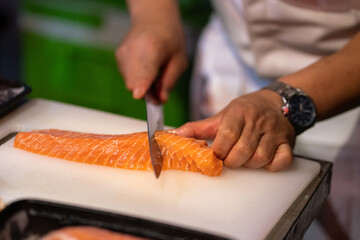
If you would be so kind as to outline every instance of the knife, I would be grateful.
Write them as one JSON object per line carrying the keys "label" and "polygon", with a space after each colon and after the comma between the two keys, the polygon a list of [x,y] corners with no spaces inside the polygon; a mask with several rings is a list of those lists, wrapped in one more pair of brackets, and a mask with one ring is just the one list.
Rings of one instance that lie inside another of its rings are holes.
{"label": "knife", "polygon": [[155,135],[157,131],[163,130],[164,126],[163,110],[163,106],[157,99],[154,94],[153,88],[146,93],[145,97],[147,117],[147,124],[149,144],[151,160],[151,162],[156,178],[158,178],[162,169],[163,161],[163,157],[161,151],[157,142],[156,143]]}

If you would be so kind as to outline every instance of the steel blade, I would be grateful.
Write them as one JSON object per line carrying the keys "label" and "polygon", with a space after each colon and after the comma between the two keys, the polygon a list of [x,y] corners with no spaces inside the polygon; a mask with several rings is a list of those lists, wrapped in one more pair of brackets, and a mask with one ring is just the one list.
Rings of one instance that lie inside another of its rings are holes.
{"label": "steel blade", "polygon": [[155,138],[156,132],[163,130],[164,125],[163,114],[163,108],[162,104],[160,104],[152,97],[151,93],[147,93],[145,97],[147,116],[147,124],[148,132],[149,146],[152,166],[157,179],[159,177],[162,167],[163,161],[163,157],[161,151],[157,142]]}

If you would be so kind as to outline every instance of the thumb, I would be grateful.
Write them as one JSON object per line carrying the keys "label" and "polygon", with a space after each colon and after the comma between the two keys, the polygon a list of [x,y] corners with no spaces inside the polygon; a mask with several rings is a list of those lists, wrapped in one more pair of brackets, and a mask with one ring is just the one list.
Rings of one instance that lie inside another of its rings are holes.
{"label": "thumb", "polygon": [[216,116],[210,118],[198,121],[193,122],[189,122],[176,129],[172,130],[173,133],[187,137],[190,137],[198,139],[214,139],[218,130],[220,122],[220,118]]}

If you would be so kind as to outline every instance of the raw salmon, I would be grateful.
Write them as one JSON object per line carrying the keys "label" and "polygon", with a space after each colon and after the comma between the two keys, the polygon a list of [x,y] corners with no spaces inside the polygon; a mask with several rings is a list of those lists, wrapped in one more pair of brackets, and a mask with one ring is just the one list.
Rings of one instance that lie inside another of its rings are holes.
{"label": "raw salmon", "polygon": [[[14,143],[14,147],[40,154],[73,161],[127,169],[142,170],[151,170],[152,168],[149,149],[147,132],[143,132],[121,135],[112,135],[83,133],[53,129],[47,130],[35,130],[28,132],[21,132],[16,135]],[[175,169],[186,171],[198,172],[210,176],[219,176],[223,168],[223,162],[216,157],[212,149],[203,141],[192,138],[187,138],[164,131],[156,133],[155,139],[158,143],[164,159],[162,170]]]}
{"label": "raw salmon", "polygon": [[79,226],[75,227],[67,227],[57,230],[51,232],[44,236],[41,240],[145,240],[145,238],[136,237],[127,234],[123,234],[111,231],[96,227],[86,226]]}

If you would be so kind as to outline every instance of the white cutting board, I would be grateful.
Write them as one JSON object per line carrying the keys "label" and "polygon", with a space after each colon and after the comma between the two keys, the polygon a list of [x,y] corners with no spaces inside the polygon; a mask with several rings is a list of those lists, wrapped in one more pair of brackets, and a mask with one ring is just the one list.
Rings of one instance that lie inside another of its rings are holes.
{"label": "white cutting board", "polygon": [[[320,172],[320,164],[303,159],[296,159],[290,169],[277,173],[271,173],[263,169],[253,170],[241,168],[235,170],[225,169],[220,177],[209,177],[196,173],[177,171],[163,171],[159,179],[155,179],[153,172],[126,170],[79,163],[39,155],[13,148],[13,138],[0,147],[0,195],[7,203],[24,198],[34,198],[52,200],[121,213],[194,229],[235,239],[264,239],[287,209],[310,182]],[[119,134],[146,130],[146,122],[120,116],[61,103],[37,99],[31,101],[6,117],[0,120],[0,138],[13,131],[52,128],[99,133]]]}

